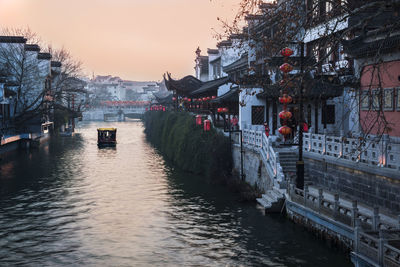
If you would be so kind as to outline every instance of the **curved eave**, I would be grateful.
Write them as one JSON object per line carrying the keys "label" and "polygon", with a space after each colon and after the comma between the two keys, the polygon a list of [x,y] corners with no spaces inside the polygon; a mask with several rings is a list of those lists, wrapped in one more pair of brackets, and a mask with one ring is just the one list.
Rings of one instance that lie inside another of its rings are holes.
{"label": "curved eave", "polygon": [[238,102],[239,100],[239,87],[234,87],[226,93],[210,101],[212,103],[220,104],[227,103],[231,103]]}
{"label": "curved eave", "polygon": [[221,86],[228,83],[230,80],[230,78],[228,77],[223,77],[221,78],[203,83],[203,85],[198,89],[192,92],[191,91],[191,96],[201,96],[199,95],[210,93],[217,90]]}
{"label": "curved eave", "polygon": [[191,75],[186,76],[180,80],[176,80],[172,79],[170,74],[168,72],[167,74],[168,78],[165,78],[165,83],[168,90],[171,91],[177,92],[178,94],[187,96],[192,92],[200,88],[203,84],[204,83]]}

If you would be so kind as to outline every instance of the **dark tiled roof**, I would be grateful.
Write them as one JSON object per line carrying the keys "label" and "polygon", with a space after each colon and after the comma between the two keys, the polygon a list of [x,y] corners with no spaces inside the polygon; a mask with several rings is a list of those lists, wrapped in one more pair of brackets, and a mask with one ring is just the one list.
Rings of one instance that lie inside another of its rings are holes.
{"label": "dark tiled roof", "polygon": [[228,40],[222,40],[224,41],[220,41],[217,45],[218,49],[220,47],[227,47],[232,46],[232,41]]}
{"label": "dark tiled roof", "polygon": [[196,90],[192,92],[191,93],[192,96],[196,96],[199,95],[215,90],[217,90],[220,86],[229,82],[229,77],[223,77],[221,78],[205,82]]}
{"label": "dark tiled roof", "polygon": [[210,101],[211,103],[215,103],[219,104],[231,102],[238,102],[239,100],[239,87],[237,86],[228,91],[228,92]]}
{"label": "dark tiled roof", "polygon": [[247,54],[245,54],[240,57],[242,58],[240,58],[234,62],[226,66],[223,66],[223,71],[227,73],[233,72],[239,69],[247,68],[248,63],[248,59]]}
{"label": "dark tiled roof", "polygon": [[26,43],[27,39],[21,36],[0,36],[0,43]]}
{"label": "dark tiled roof", "polygon": [[173,103],[172,99],[173,95],[172,92],[168,91],[159,91],[161,92],[156,92],[152,94],[156,97],[156,101],[160,104],[171,104]]}
{"label": "dark tiled roof", "polygon": [[191,75],[186,76],[180,80],[176,80],[172,79],[170,74],[168,72],[166,76],[164,74],[165,84],[166,86],[169,91],[176,91],[179,95],[189,96],[190,93],[200,88],[203,83],[203,82]]}
{"label": "dark tiled roof", "polygon": [[[303,97],[307,99],[311,99],[311,98],[315,99],[336,97],[342,95],[344,87],[343,85],[337,83],[331,82],[326,81],[322,79],[314,79],[307,76],[304,82],[304,93]],[[264,85],[264,92],[257,94],[257,98],[278,98],[281,94],[282,87],[276,84],[271,84],[269,85]],[[293,97],[298,97],[298,90],[294,90],[295,91],[289,94]]]}
{"label": "dark tiled roof", "polygon": [[26,52],[27,51],[31,51],[38,52],[40,51],[40,47],[36,44],[25,44],[24,48]]}
{"label": "dark tiled roof", "polygon": [[365,36],[360,36],[351,40],[341,40],[344,47],[344,51],[349,54],[355,58],[358,58],[375,56],[378,51],[381,53],[388,53],[394,51],[400,51],[400,35],[397,35],[389,37],[369,42],[365,42]]}
{"label": "dark tiled roof", "polygon": [[58,61],[51,61],[51,67],[61,67],[62,65],[62,63]]}
{"label": "dark tiled roof", "polygon": [[50,60],[52,57],[50,53],[39,53],[37,57],[39,60]]}
{"label": "dark tiled roof", "polygon": [[212,49],[208,48],[207,51],[208,54],[219,54],[219,50],[217,49]]}

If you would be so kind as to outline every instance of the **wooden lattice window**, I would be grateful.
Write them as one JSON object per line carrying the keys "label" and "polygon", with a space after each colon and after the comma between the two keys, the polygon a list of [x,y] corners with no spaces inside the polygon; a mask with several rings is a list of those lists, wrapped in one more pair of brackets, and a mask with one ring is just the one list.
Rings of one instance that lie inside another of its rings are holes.
{"label": "wooden lattice window", "polygon": [[323,109],[322,120],[322,124],[335,124],[335,105],[325,105],[327,106]]}
{"label": "wooden lattice window", "polygon": [[264,122],[264,106],[252,106],[252,111],[251,115],[252,125],[262,125]]}

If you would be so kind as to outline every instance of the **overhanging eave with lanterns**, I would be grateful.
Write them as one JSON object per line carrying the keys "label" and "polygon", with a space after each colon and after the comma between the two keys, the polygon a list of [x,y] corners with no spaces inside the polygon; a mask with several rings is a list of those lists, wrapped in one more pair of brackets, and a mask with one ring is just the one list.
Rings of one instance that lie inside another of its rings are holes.
{"label": "overhanging eave with lanterns", "polygon": [[205,82],[196,90],[192,92],[191,93],[190,95],[194,97],[200,97],[205,96],[216,95],[219,87],[230,82],[230,78],[228,77],[223,77],[221,78]]}

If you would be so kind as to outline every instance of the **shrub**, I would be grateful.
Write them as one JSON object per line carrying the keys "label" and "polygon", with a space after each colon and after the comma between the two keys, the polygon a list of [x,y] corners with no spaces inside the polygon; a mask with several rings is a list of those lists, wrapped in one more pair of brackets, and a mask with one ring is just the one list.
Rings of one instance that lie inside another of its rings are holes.
{"label": "shrub", "polygon": [[182,112],[166,112],[150,111],[145,113],[143,120],[145,128],[145,133],[147,138],[165,157],[182,170],[201,175],[215,179],[225,179],[231,174],[232,166],[232,158],[229,139],[222,134],[213,129],[208,132],[204,132],[202,127],[195,125],[195,118],[188,113]]}

